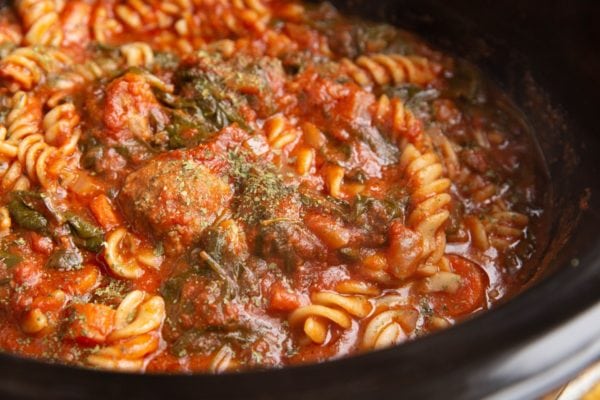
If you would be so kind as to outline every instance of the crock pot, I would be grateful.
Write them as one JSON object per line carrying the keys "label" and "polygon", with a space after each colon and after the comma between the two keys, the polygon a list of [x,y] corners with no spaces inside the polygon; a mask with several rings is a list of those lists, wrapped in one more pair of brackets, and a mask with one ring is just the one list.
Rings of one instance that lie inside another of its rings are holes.
{"label": "crock pot", "polygon": [[388,396],[405,399],[412,398],[510,399],[535,398],[558,386],[600,357],[600,3],[589,1],[529,0],[435,1],[431,0],[337,1],[336,6],[362,17],[388,21],[419,33],[443,50],[475,62],[509,94],[528,117],[547,163],[550,186],[548,193],[549,242],[540,249],[542,256],[537,264],[541,273],[532,277],[532,284],[520,295],[490,311],[450,329],[394,348],[318,364],[271,370],[215,375],[144,375],[97,371],[44,363],[5,354],[0,354],[0,398],[63,399],[169,399],[173,398],[214,399],[373,399]]}

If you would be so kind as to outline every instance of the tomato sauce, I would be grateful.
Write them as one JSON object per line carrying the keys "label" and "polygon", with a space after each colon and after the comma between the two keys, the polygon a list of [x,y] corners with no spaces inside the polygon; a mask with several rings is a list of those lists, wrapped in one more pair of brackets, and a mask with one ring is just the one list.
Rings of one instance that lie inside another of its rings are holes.
{"label": "tomato sauce", "polygon": [[0,350],[25,356],[95,368],[147,372],[223,372],[315,362],[396,345],[450,327],[503,301],[522,290],[524,265],[534,262],[538,235],[543,226],[543,176],[525,118],[476,67],[432,48],[420,38],[399,28],[343,16],[330,5],[277,1],[139,2],[96,0],[45,3],[47,24],[28,1],[0,10]]}

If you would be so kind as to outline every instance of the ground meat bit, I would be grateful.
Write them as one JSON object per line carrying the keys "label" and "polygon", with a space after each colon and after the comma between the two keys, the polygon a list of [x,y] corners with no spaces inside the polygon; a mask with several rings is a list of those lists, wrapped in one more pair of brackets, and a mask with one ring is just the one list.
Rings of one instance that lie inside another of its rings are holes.
{"label": "ground meat bit", "polygon": [[178,316],[178,322],[185,330],[193,328],[232,330],[236,329],[239,324],[239,315],[240,307],[236,304],[230,301],[225,301],[227,289],[222,281],[204,276],[193,276],[185,282],[182,288],[180,300],[179,313],[172,313]]}
{"label": "ground meat bit", "polygon": [[106,91],[106,95],[104,115],[104,123],[107,129],[105,134],[122,144],[126,141],[135,138],[146,142],[150,141],[155,130],[163,128],[168,123],[168,118],[155,97],[149,84],[144,76],[136,73],[128,73],[110,83]]}
{"label": "ground meat bit", "polygon": [[200,239],[202,233],[228,205],[232,196],[232,190],[227,182],[196,161],[175,159],[155,159],[127,177],[119,198],[120,203],[126,216],[136,229],[151,233],[156,239],[163,240],[167,254],[180,254],[190,245]]}
{"label": "ground meat bit", "polygon": [[274,222],[261,227],[256,243],[257,250],[260,255],[267,257],[278,257],[283,259],[286,268],[293,269],[308,260],[318,260],[323,258],[326,253],[326,248],[318,238],[303,225],[288,221],[284,221]]}

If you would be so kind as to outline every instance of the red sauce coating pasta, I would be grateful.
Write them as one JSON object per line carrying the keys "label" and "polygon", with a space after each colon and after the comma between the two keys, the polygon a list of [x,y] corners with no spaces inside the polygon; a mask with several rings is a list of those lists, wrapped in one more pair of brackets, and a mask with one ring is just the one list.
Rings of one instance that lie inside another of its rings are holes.
{"label": "red sauce coating pasta", "polygon": [[539,173],[524,118],[472,65],[440,53],[415,36],[392,26],[343,17],[328,4],[312,5],[278,0],[176,1],[85,0],[79,1],[22,0],[0,10],[0,331],[0,349],[26,356],[96,368],[157,372],[221,372],[313,362],[396,345],[451,326],[518,292],[524,283],[519,274],[533,254],[542,215]]}

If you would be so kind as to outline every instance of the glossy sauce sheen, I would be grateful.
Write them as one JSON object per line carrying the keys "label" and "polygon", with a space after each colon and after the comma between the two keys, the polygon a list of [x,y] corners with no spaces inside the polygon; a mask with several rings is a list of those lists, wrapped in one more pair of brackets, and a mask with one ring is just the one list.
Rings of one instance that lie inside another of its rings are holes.
{"label": "glossy sauce sheen", "polygon": [[539,163],[523,116],[471,65],[434,50],[414,35],[390,26],[343,17],[331,5],[272,1],[32,1],[20,1],[0,11],[0,184],[0,348],[11,353],[97,368],[154,372],[220,372],[314,362],[395,345],[450,326],[520,291],[524,265],[533,257],[543,215]]}

